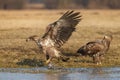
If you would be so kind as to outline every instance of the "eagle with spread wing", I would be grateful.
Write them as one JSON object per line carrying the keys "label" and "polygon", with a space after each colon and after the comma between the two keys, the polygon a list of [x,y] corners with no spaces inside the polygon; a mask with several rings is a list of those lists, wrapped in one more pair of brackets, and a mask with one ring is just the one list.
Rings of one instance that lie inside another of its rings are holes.
{"label": "eagle with spread wing", "polygon": [[65,56],[63,56],[61,52],[58,48],[59,48],[69,39],[72,34],[73,30],[74,32],[76,28],[75,28],[78,23],[80,22],[81,18],[80,12],[68,11],[66,13],[61,16],[58,20],[50,24],[46,27],[46,30],[43,36],[39,38],[40,37],[33,35],[35,36],[31,36],[26,40],[29,41],[27,40],[32,40],[36,42],[36,43],[43,52],[45,55],[47,60],[46,61],[47,64],[49,64],[52,59],[55,58],[62,59],[62,61],[67,61],[69,58]]}
{"label": "eagle with spread wing", "polygon": [[84,56],[88,55],[92,57],[93,57],[93,59],[94,63],[99,64],[101,64],[101,60],[105,53],[109,50],[110,44],[112,40],[112,35],[108,35],[104,36],[104,37],[105,38],[97,40],[89,42],[84,45],[78,49],[77,53],[78,53]]}

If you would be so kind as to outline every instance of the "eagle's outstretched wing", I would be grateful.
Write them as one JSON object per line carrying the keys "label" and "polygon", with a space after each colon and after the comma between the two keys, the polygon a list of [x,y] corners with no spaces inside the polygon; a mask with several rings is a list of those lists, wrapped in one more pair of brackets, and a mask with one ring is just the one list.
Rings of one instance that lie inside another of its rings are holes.
{"label": "eagle's outstretched wing", "polygon": [[79,23],[81,19],[81,15],[78,15],[81,13],[72,11],[67,11],[64,15],[59,18],[60,19],[55,22],[49,25],[48,26],[46,29],[46,31],[42,38],[50,37],[55,43],[55,46],[61,47],[69,38],[72,34],[73,31],[75,31],[75,26]]}

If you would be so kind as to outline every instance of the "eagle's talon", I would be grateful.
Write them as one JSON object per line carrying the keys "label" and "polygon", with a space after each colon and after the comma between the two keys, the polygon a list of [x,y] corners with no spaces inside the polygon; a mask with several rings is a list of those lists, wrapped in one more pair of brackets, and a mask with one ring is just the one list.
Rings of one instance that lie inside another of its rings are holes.
{"label": "eagle's talon", "polygon": [[54,65],[51,63],[48,64],[48,69],[54,69]]}

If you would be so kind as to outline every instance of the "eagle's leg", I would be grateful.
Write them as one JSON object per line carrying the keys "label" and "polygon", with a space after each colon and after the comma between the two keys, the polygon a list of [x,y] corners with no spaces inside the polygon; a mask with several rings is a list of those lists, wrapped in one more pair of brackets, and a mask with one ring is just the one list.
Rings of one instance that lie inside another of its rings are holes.
{"label": "eagle's leg", "polygon": [[99,55],[99,51],[98,53],[93,55],[93,59],[94,63],[98,64],[96,65],[101,64],[100,56]]}
{"label": "eagle's leg", "polygon": [[100,60],[99,64],[103,64],[101,63],[104,58],[104,55],[101,55],[99,56]]}
{"label": "eagle's leg", "polygon": [[52,57],[50,57],[46,62],[46,64],[49,64],[52,59]]}
{"label": "eagle's leg", "polygon": [[46,60],[50,59],[49,58],[49,55],[46,55]]}
{"label": "eagle's leg", "polygon": [[93,62],[96,63],[96,57],[97,56],[93,55]]}
{"label": "eagle's leg", "polygon": [[46,55],[46,64],[49,64],[52,58],[47,54]]}
{"label": "eagle's leg", "polygon": [[53,64],[50,62],[52,59],[52,57],[49,57],[46,62],[46,64],[47,64],[49,69],[50,69],[54,68]]}

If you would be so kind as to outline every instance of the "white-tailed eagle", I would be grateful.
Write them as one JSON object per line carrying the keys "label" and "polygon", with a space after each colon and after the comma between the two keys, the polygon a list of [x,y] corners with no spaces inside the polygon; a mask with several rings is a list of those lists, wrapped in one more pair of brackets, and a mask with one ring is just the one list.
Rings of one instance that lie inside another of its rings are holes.
{"label": "white-tailed eagle", "polygon": [[39,47],[40,48],[41,48],[46,57],[47,61],[46,62],[47,64],[51,62],[50,61],[54,58],[58,58],[63,60],[61,61],[66,61],[70,58],[66,58],[68,57],[62,55],[61,51],[57,49],[59,48],[69,39],[72,34],[73,30],[74,32],[76,28],[75,28],[78,23],[80,22],[81,18],[80,12],[68,11],[66,13],[61,16],[58,20],[50,24],[46,27],[46,30],[43,36],[39,38],[40,37],[35,36],[31,36],[26,40],[29,41],[27,40],[32,40],[36,42],[36,43]]}
{"label": "white-tailed eagle", "polygon": [[101,59],[103,56],[109,49],[112,38],[112,37],[110,34],[109,36],[107,35],[105,36],[103,37],[105,38],[98,40],[89,42],[84,45],[78,49],[77,53],[78,53],[84,56],[88,55],[92,57],[93,57],[93,59],[94,63],[99,64],[101,64]]}

